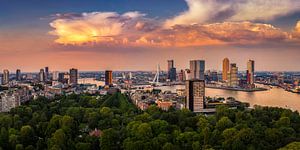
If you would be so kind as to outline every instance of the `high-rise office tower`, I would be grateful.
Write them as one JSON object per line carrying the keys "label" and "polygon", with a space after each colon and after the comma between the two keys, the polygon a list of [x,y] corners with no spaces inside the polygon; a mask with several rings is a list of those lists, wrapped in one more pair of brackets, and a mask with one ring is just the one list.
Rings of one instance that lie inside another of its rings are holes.
{"label": "high-rise office tower", "polygon": [[176,68],[171,68],[169,73],[169,77],[170,81],[176,81],[176,74],[177,76]]}
{"label": "high-rise office tower", "polygon": [[186,105],[185,103],[186,108],[192,111],[193,112],[200,112],[204,109],[205,91],[205,81],[203,80],[187,80],[186,83]]}
{"label": "high-rise office tower", "polygon": [[235,63],[231,63],[233,64],[230,64],[230,70],[229,70],[227,78],[228,78],[228,86],[233,87],[237,87],[238,85],[238,68]]}
{"label": "high-rise office tower", "polygon": [[22,70],[18,69],[16,71],[16,79],[17,81],[21,81],[21,71]]}
{"label": "high-rise office tower", "polygon": [[112,70],[106,70],[105,73],[105,85],[109,86],[112,85],[112,77],[113,79],[112,74]]}
{"label": "high-rise office tower", "polygon": [[46,81],[49,80],[49,67],[45,67],[45,79]]}
{"label": "high-rise office tower", "polygon": [[70,75],[69,80],[69,84],[73,85],[77,85],[78,83],[78,70],[74,68],[73,68],[69,70],[69,77]]}
{"label": "high-rise office tower", "polygon": [[248,84],[254,84],[255,79],[254,78],[254,60],[248,60],[247,65],[247,78]]}
{"label": "high-rise office tower", "polygon": [[59,77],[59,72],[57,71],[53,71],[52,74],[52,80],[57,81],[58,81]]}
{"label": "high-rise office tower", "polygon": [[205,61],[203,60],[193,60],[191,61],[190,62],[190,79],[206,80],[205,79],[204,75],[205,67]]}
{"label": "high-rise office tower", "polygon": [[168,79],[171,81],[176,81],[176,68],[174,66],[174,60],[168,60]]}
{"label": "high-rise office tower", "polygon": [[219,80],[218,77],[218,72],[216,71],[212,71],[211,74],[211,80],[214,81],[218,81]]}
{"label": "high-rise office tower", "polygon": [[4,71],[3,69],[2,83],[4,85],[9,83],[9,70],[5,69]]}
{"label": "high-rise office tower", "polygon": [[62,72],[58,74],[58,81],[63,83],[64,79],[64,74],[66,73],[62,73]]}
{"label": "high-rise office tower", "polygon": [[172,68],[174,68],[174,60],[168,60],[168,71]]}
{"label": "high-rise office tower", "polygon": [[39,80],[40,82],[44,82],[45,80],[45,74],[44,69],[40,69],[39,76]]}
{"label": "high-rise office tower", "polygon": [[131,80],[133,77],[132,72],[129,72],[129,79]]}
{"label": "high-rise office tower", "polygon": [[224,58],[223,61],[223,66],[222,75],[222,79],[223,81],[227,81],[228,80],[228,76],[227,76],[229,69],[229,59],[228,58]]}
{"label": "high-rise office tower", "polygon": [[68,73],[60,72],[62,73],[58,73],[58,81],[65,84],[68,83],[69,79],[69,74]]}

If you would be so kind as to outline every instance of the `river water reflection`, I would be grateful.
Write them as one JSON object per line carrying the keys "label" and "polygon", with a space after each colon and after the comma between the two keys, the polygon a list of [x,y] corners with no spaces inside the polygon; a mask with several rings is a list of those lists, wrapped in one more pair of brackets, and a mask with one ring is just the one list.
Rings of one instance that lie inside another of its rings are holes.
{"label": "river water reflection", "polygon": [[[216,89],[206,88],[206,96],[215,97],[233,97],[240,101],[250,103],[251,108],[253,105],[269,106],[287,108],[291,109],[295,111],[298,110],[300,113],[300,94],[299,94],[288,92],[280,88],[274,87],[269,90],[265,91],[250,92],[234,91],[220,89]],[[186,87],[183,85],[177,85],[173,86],[169,86],[157,87],[163,91],[169,90],[168,91],[176,92],[176,89],[183,89]]]}

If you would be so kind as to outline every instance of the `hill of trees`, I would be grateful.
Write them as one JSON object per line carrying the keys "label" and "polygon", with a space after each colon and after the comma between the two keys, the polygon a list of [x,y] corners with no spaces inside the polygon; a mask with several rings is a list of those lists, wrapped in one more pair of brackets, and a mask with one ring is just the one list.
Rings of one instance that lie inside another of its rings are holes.
{"label": "hill of trees", "polygon": [[242,108],[238,109],[230,109],[224,106],[218,107],[215,115],[204,116],[195,114],[186,109],[180,110],[172,109],[168,111],[163,111],[154,106],[145,111],[140,111],[130,102],[126,96],[120,93],[106,96],[78,95],[61,96],[51,100],[42,97],[14,109],[7,113],[0,113],[0,149],[4,149],[31,150],[35,149],[70,150],[74,149],[83,150],[87,149],[98,150],[118,149],[137,150],[147,149],[164,150],[189,149],[193,150],[206,149],[275,149],[282,148],[283,150],[299,148],[300,134],[300,117],[298,112],[293,112],[287,109],[264,107],[255,107],[255,109],[247,110]]}

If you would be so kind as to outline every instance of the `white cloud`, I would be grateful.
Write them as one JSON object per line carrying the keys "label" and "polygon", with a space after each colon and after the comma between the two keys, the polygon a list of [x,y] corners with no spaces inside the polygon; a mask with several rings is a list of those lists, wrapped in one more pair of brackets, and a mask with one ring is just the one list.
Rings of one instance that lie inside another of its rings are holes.
{"label": "white cloud", "polygon": [[241,0],[243,1],[239,0],[236,4],[232,4],[236,6],[236,14],[229,18],[229,20],[238,21],[249,20],[271,20],[277,17],[284,16],[286,15],[300,10],[300,1],[298,0]]}
{"label": "white cloud", "polygon": [[265,20],[269,20],[273,19],[277,17],[284,16],[297,11],[300,11],[300,0],[186,0],[189,9],[185,11],[174,17],[170,19],[166,20],[165,25],[167,27],[180,24],[188,25],[198,23],[198,24],[216,21],[244,21]]}
{"label": "white cloud", "polygon": [[218,13],[227,9],[228,9],[229,5],[227,4],[222,4],[215,1],[217,0],[186,0],[188,6],[188,10],[181,13],[173,18],[166,20],[165,25],[167,27],[180,24],[191,24],[202,23],[207,21],[211,18],[218,14]]}

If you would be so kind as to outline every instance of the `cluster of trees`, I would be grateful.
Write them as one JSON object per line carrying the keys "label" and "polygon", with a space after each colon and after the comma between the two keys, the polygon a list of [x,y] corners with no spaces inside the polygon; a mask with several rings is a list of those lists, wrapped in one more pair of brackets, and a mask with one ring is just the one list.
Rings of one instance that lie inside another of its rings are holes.
{"label": "cluster of trees", "polygon": [[[0,149],[16,149],[20,150],[24,149],[28,150],[35,149],[91,149],[95,150],[102,149],[125,149],[129,150],[156,149],[168,150],[185,149],[197,150],[202,149],[277,149],[283,147],[282,149],[299,148],[300,144],[294,141],[300,141],[300,117],[298,112],[293,112],[287,109],[264,107],[256,107],[250,110],[242,108],[236,109],[230,109],[224,106],[218,107],[216,114],[207,116],[203,115],[195,114],[186,109],[180,110],[171,109],[168,111],[163,111],[153,105],[145,111],[140,111],[130,102],[126,96],[120,93],[113,94],[115,95],[102,96],[82,94],[78,95],[61,96],[51,100],[42,97],[36,100],[31,101],[6,113],[0,113]],[[99,137],[89,133],[95,129],[99,131]]]}

